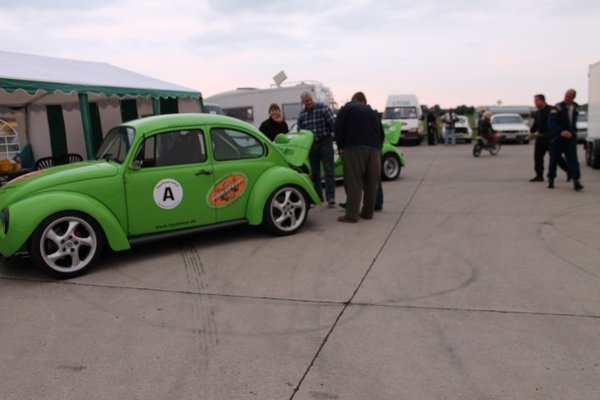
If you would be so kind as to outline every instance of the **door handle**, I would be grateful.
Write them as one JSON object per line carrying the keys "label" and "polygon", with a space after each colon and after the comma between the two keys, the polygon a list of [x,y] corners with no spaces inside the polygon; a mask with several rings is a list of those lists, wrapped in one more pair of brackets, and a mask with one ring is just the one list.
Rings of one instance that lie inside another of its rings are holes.
{"label": "door handle", "polygon": [[213,174],[213,171],[209,169],[204,169],[199,171],[194,175],[199,176],[209,176]]}

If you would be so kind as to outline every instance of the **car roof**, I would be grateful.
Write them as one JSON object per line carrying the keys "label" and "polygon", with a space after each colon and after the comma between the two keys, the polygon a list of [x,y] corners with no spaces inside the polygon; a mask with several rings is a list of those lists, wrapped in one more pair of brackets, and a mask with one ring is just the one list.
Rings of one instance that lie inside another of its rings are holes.
{"label": "car roof", "polygon": [[201,113],[182,113],[180,114],[169,114],[142,118],[124,123],[121,126],[130,126],[136,129],[143,130],[149,130],[173,127],[196,125],[225,125],[243,129],[250,129],[256,131],[255,127],[238,119],[222,115]]}

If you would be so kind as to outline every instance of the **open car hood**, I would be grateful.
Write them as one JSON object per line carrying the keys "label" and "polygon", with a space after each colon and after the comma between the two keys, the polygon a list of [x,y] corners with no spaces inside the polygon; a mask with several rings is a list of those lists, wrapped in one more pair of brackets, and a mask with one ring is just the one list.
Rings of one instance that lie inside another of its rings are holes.
{"label": "open car hood", "polygon": [[304,130],[296,132],[292,132],[285,134],[280,134],[276,136],[273,145],[281,151],[286,161],[293,167],[301,167],[306,163],[314,138],[312,132]]}
{"label": "open car hood", "polygon": [[384,133],[384,137],[389,143],[393,145],[397,145],[400,139],[402,130],[402,122],[395,120],[390,120],[383,123]]}

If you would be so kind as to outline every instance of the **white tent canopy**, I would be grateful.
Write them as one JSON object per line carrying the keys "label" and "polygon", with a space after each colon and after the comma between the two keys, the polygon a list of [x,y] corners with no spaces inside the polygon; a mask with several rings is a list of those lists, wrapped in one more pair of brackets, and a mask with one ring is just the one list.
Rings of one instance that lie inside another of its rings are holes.
{"label": "white tent canopy", "polygon": [[[43,105],[59,105],[70,109],[77,108],[80,118],[79,132],[83,131],[85,152],[89,158],[94,154],[89,111],[89,102],[110,101],[114,109],[118,109],[119,99],[143,99],[141,116],[150,112],[156,114],[160,113],[159,98],[176,98],[180,102],[187,99],[188,104],[184,106],[189,111],[200,111],[201,103],[201,92],[130,71],[105,63],[65,59],[0,51],[0,106],[5,111],[24,112],[25,125],[40,127],[39,121],[31,124],[31,115]],[[110,122],[116,121],[112,116]],[[74,118],[64,118],[70,121]]]}
{"label": "white tent canopy", "polygon": [[[200,97],[200,92],[120,68],[106,63],[72,60],[0,51],[0,88],[3,92],[0,96],[0,105],[17,105],[10,101],[23,100],[26,92],[32,97],[41,93],[59,93],[68,94],[73,92],[103,95],[133,96],[172,97]],[[16,91],[20,92],[18,98],[9,96]]]}

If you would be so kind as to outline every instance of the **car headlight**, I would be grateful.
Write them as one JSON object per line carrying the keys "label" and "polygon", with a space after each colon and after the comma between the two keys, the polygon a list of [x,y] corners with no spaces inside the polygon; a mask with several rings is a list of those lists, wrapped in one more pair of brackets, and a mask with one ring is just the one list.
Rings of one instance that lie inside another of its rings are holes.
{"label": "car headlight", "polygon": [[8,233],[9,225],[9,212],[8,208],[6,208],[2,210],[1,215],[2,228],[4,233]]}

